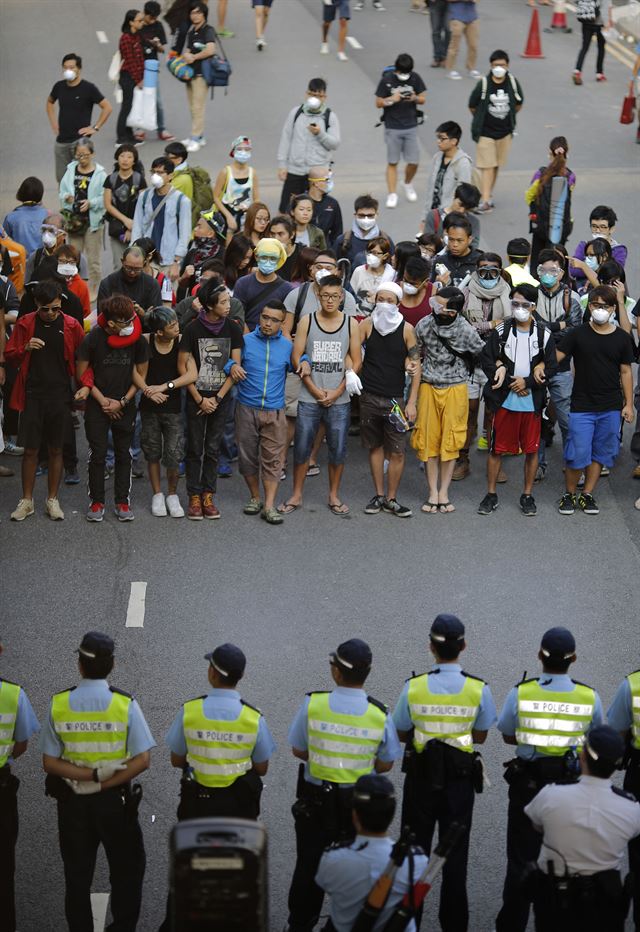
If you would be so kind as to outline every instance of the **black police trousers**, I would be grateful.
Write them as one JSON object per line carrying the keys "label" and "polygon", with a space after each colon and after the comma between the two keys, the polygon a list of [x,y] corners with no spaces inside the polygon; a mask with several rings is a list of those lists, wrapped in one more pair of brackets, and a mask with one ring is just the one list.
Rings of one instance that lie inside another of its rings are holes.
{"label": "black police trousers", "polygon": [[[449,780],[442,789],[432,790],[423,778],[408,772],[404,784],[401,825],[409,826],[416,836],[416,842],[426,854],[430,853],[435,829],[437,824],[439,839],[442,839],[453,822],[458,822],[467,826],[468,830],[450,854],[443,868],[439,913],[439,920],[443,932],[466,932],[468,925],[468,903],[466,886],[470,831],[473,811],[475,793],[472,780],[467,777]],[[419,915],[415,924],[419,927],[420,921]]]}
{"label": "black police trousers", "polygon": [[523,885],[532,863],[536,861],[540,851],[543,836],[535,830],[531,822],[524,812],[524,808],[537,795],[538,787],[523,779],[509,785],[509,799],[507,833],[507,868],[503,891],[503,905],[497,917],[495,926],[496,932],[526,932],[530,909],[529,895]]}
{"label": "black police trousers", "polygon": [[15,932],[16,926],[15,897],[14,881],[15,871],[15,851],[18,834],[18,820],[17,791],[19,783],[18,779],[10,774],[3,774],[3,780],[0,786],[0,909],[3,919],[0,925],[7,932]]}
{"label": "black police trousers", "polygon": [[536,932],[569,932],[574,929],[580,932],[623,932],[624,926],[622,885],[618,871],[601,872],[590,877],[569,878],[566,891],[559,894],[556,882],[538,870],[535,878],[534,911]]}
{"label": "black police trousers", "polygon": [[126,806],[121,788],[117,788],[82,797],[71,793],[57,800],[60,850],[63,859],[66,889],[65,896],[65,912],[70,932],[94,932],[90,895],[98,848],[102,843],[108,861],[111,885],[111,912],[114,920],[107,928],[108,932],[135,932],[140,912],[142,889],[146,861],[142,834],[136,812]]}

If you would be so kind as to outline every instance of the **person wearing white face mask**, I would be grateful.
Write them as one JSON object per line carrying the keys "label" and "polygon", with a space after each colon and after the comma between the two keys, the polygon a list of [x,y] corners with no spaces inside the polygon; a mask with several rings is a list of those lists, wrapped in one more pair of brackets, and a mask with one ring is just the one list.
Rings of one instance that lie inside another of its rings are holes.
{"label": "person wearing white face mask", "polygon": [[253,167],[248,164],[252,157],[252,143],[248,136],[238,136],[231,144],[230,155],[233,161],[219,172],[214,185],[213,196],[215,205],[224,215],[232,233],[242,229],[244,222],[244,215],[253,202],[259,200],[259,187],[257,175]]}
{"label": "person wearing white face mask", "polygon": [[[74,147],[79,137],[90,136],[99,131],[106,122],[112,111],[112,106],[96,86],[81,77],[82,61],[81,57],[75,53],[68,53],[62,59],[63,79],[55,83],[47,99],[46,108],[51,128],[56,135],[54,150],[56,180],[59,184],[66,170],[68,164],[74,157]],[[95,104],[101,109],[96,121],[92,123],[92,112]],[[58,103],[58,115],[55,111],[56,102]]]}
{"label": "person wearing white face mask", "polygon": [[[565,334],[558,344],[556,352],[558,361],[572,360],[575,372],[569,417],[568,432],[564,450],[566,465],[565,475],[566,491],[557,510],[564,515],[573,515],[577,504],[585,514],[596,515],[600,511],[593,494],[603,467],[610,469],[614,464],[620,449],[620,420],[630,423],[633,419],[633,378],[631,368],[635,355],[630,335],[610,322],[617,305],[616,290],[608,286],[598,286],[589,293],[589,321]],[[577,483],[582,472],[585,473],[584,490],[577,496]]]}
{"label": "person wearing white face mask", "polygon": [[[375,296],[376,301],[371,316],[360,322],[360,339],[366,350],[361,374],[362,390],[360,397],[360,433],[362,445],[367,449],[375,493],[364,509],[366,514],[376,514],[383,510],[398,517],[411,517],[411,509],[400,504],[396,497],[404,468],[406,443],[408,432],[401,418],[390,419],[390,415],[396,404],[404,413],[404,417],[411,425],[416,419],[416,406],[420,380],[420,366],[415,366],[408,398],[405,406],[405,370],[408,362],[420,360],[415,329],[405,321],[398,307],[403,294],[401,286],[391,281],[379,284]],[[387,495],[384,489],[384,459],[388,458]]]}
{"label": "person wearing white face mask", "polygon": [[153,160],[151,167],[150,188],[139,197],[136,203],[131,234],[131,242],[144,237],[150,237],[156,246],[160,267],[174,282],[178,279],[180,272],[180,265],[187,252],[192,226],[191,200],[171,186],[174,170],[174,166],[170,159],[164,156]]}
{"label": "person wearing white face mask", "polygon": [[537,510],[532,493],[537,468],[541,429],[541,413],[546,393],[545,384],[556,368],[555,342],[543,324],[534,320],[537,301],[537,288],[523,283],[512,292],[510,301],[513,318],[501,321],[490,331],[480,361],[487,379],[483,392],[486,409],[492,416],[492,422],[487,470],[487,493],[477,510],[480,515],[489,515],[499,507],[496,488],[501,468],[502,456],[524,454],[524,484],[519,507],[525,516],[536,516]]}
{"label": "person wearing white face mask", "polygon": [[472,137],[477,144],[476,165],[481,177],[481,203],[478,210],[484,214],[494,208],[492,197],[499,169],[506,164],[516,124],[516,115],[521,108],[524,100],[522,89],[518,81],[509,71],[509,55],[499,48],[490,55],[491,72],[479,80],[470,96],[468,105],[473,116],[471,128]]}
{"label": "person wearing white face mask", "polygon": [[335,246],[336,253],[339,259],[348,259],[354,268],[366,262],[366,253],[372,240],[383,235],[390,243],[390,255],[394,254],[395,247],[392,238],[378,226],[378,218],[379,202],[369,194],[364,194],[356,198],[354,204],[354,217],[351,229],[337,238]]}
{"label": "person wearing white face mask", "polygon": [[91,313],[91,307],[89,291],[87,284],[80,276],[78,271],[79,255],[77,249],[70,245],[63,245],[56,250],[55,255],[58,263],[57,268],[58,274],[66,280],[66,288],[74,294],[80,301],[85,320]]}
{"label": "person wearing white face mask", "polygon": [[384,236],[379,236],[369,242],[366,257],[366,263],[356,268],[351,276],[350,285],[356,298],[359,314],[369,317],[376,302],[376,292],[383,282],[393,282],[395,277],[395,270],[389,261],[390,257],[390,243]]}

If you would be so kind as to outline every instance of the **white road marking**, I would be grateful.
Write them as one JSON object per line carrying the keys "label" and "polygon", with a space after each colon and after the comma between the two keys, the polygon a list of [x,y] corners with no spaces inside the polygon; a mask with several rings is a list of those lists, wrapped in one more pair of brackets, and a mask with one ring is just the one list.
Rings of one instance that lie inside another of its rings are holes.
{"label": "white road marking", "polygon": [[106,921],[106,917],[110,894],[104,893],[91,893],[91,903],[94,926],[94,932],[104,932]]}
{"label": "white road marking", "polygon": [[104,31],[96,31],[96,34],[99,42],[103,44],[107,44],[108,43],[108,39]]}
{"label": "white road marking", "polygon": [[138,627],[142,628],[144,623],[146,593],[147,583],[139,581],[137,582],[132,582],[127,612],[126,625],[127,628]]}
{"label": "white road marking", "polygon": [[360,50],[364,48],[360,43],[355,37],[351,36],[347,36],[347,41],[351,46],[352,48]]}

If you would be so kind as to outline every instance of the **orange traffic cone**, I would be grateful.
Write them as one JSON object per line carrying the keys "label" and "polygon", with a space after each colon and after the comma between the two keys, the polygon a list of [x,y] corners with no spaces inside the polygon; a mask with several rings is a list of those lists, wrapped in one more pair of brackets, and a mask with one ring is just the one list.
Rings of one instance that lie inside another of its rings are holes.
{"label": "orange traffic cone", "polygon": [[521,56],[525,58],[541,59],[545,57],[542,52],[540,35],[538,10],[534,9],[532,13],[531,21],[525,49]]}
{"label": "orange traffic cone", "polygon": [[555,31],[566,33],[571,33],[572,29],[567,24],[567,18],[565,8],[566,3],[565,0],[555,0],[554,5],[554,10],[550,28],[545,28],[545,33],[551,33]]}

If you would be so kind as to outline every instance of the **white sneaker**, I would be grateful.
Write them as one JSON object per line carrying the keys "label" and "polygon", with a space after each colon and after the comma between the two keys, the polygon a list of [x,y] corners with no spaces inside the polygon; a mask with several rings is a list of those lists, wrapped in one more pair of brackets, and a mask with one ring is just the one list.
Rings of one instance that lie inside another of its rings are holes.
{"label": "white sneaker", "polygon": [[16,521],[23,521],[27,517],[34,514],[34,506],[33,499],[23,499],[25,498],[19,500],[17,507],[11,515],[11,520]]}
{"label": "white sneaker", "polygon": [[201,147],[201,143],[194,139],[190,139],[188,143],[185,144],[185,148],[186,148],[188,152],[197,152]]}
{"label": "white sneaker", "polygon": [[186,147],[190,142],[191,144],[192,139],[191,137],[184,138],[186,139],[181,140],[181,143]]}
{"label": "white sneaker", "polygon": [[165,498],[163,493],[155,493],[152,498],[151,511],[152,515],[160,517],[163,516],[167,516],[167,510],[165,502]]}
{"label": "white sneaker", "polygon": [[404,185],[405,193],[406,197],[409,202],[413,202],[417,201],[417,194],[412,184],[410,183],[405,183]]}
{"label": "white sneaker", "polygon": [[354,11],[362,11],[364,7],[364,3],[363,0],[359,0],[354,6]]}
{"label": "white sneaker", "polygon": [[386,202],[386,207],[391,209],[397,207],[398,201],[398,197],[397,193],[393,192],[387,195]]}
{"label": "white sneaker", "polygon": [[329,54],[329,45],[326,41],[321,44],[320,53],[323,54]]}
{"label": "white sneaker", "polygon": [[471,69],[468,73],[469,77],[476,80],[481,78],[482,76],[481,72],[480,72],[476,69]]}
{"label": "white sneaker", "polygon": [[169,514],[172,518],[182,518],[185,514],[184,510],[181,505],[179,498],[177,494],[175,494],[166,496],[166,504]]}
{"label": "white sneaker", "polygon": [[266,40],[265,42],[264,38],[261,37],[256,39],[256,47],[258,51],[262,51],[267,45]]}
{"label": "white sneaker", "polygon": [[448,77],[453,80],[462,80],[462,75],[458,72],[454,70],[452,70],[451,72],[450,70]]}
{"label": "white sneaker", "polygon": [[58,498],[47,498],[45,505],[46,511],[51,520],[64,520],[64,513],[61,508]]}
{"label": "white sneaker", "polygon": [[349,60],[347,55],[342,51],[338,51],[337,56],[338,61],[345,62]]}

